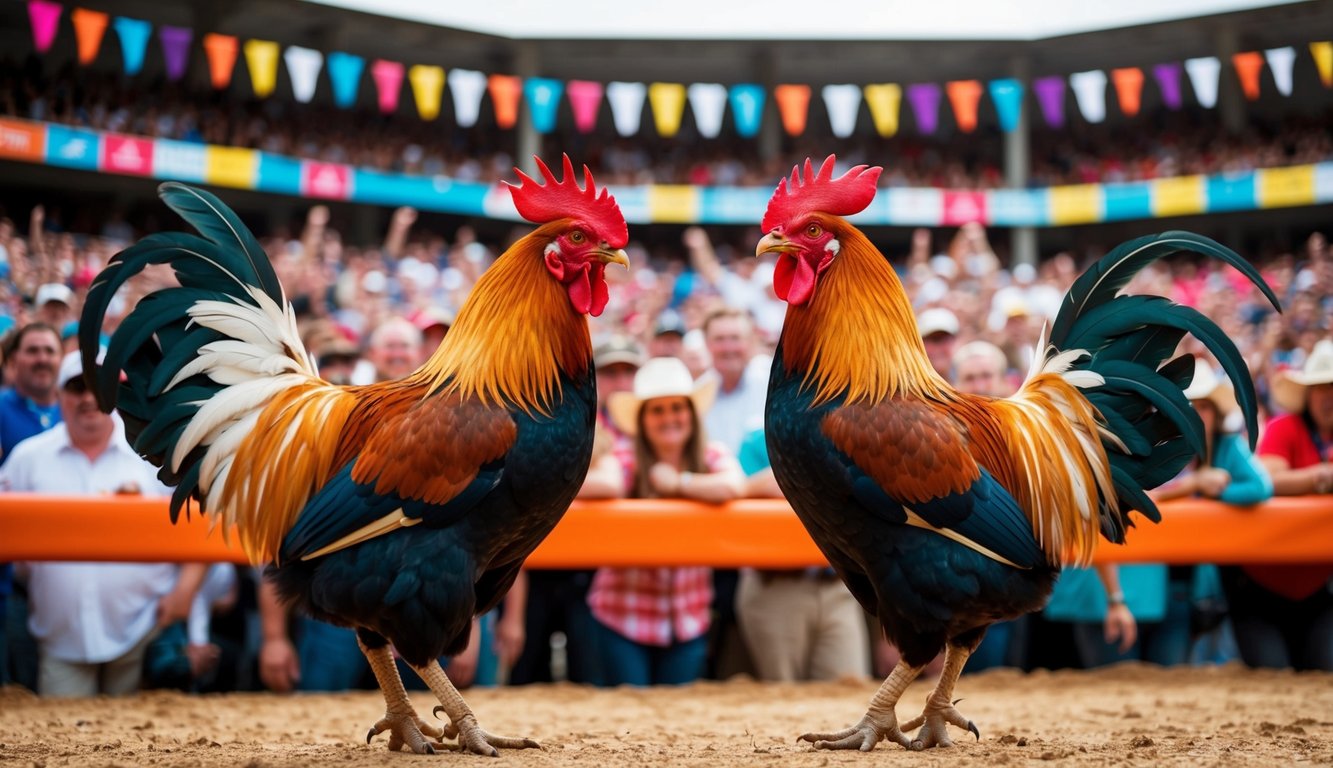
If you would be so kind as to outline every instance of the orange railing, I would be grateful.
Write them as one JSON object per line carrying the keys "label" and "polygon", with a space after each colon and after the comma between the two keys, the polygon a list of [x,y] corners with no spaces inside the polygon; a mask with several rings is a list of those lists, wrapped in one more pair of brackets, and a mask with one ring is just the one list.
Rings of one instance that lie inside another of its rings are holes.
{"label": "orange railing", "polygon": [[[534,567],[590,567],[600,565],[686,565],[792,567],[823,563],[821,555],[785,501],[749,500],[718,506],[663,500],[638,501],[578,502],[527,562]],[[208,532],[209,522],[198,515],[171,526],[164,500],[118,497],[58,497],[42,495],[0,494],[0,560],[173,561],[246,561],[238,545],[225,546],[220,531]],[[1333,497],[1281,498],[1255,508],[1236,508],[1208,501],[1178,501],[1163,505],[1163,524],[1142,523],[1130,532],[1128,546],[1100,546],[1097,557],[1104,561],[1198,563],[1333,561]]]}

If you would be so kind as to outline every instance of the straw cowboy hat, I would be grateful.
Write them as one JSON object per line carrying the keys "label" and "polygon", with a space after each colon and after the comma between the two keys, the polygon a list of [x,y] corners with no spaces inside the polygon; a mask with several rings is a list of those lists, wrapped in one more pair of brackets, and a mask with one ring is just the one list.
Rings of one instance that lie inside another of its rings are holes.
{"label": "straw cowboy hat", "polygon": [[1188,400],[1207,400],[1211,401],[1223,419],[1237,411],[1238,407],[1233,388],[1229,381],[1217,375],[1212,365],[1204,358],[1196,357],[1194,377],[1190,385],[1183,393]]}
{"label": "straw cowboy hat", "polygon": [[695,414],[701,419],[711,406],[716,396],[717,384],[716,379],[708,378],[695,382],[685,364],[677,358],[661,357],[648,360],[635,374],[632,392],[620,392],[612,394],[607,405],[610,416],[616,427],[626,434],[636,434],[641,406],[647,401],[655,398],[680,396],[689,398],[693,404]]}
{"label": "straw cowboy hat", "polygon": [[1317,343],[1299,371],[1287,370],[1280,372],[1273,380],[1273,395],[1276,403],[1284,412],[1297,413],[1304,409],[1307,387],[1314,385],[1333,383],[1333,340],[1324,339]]}

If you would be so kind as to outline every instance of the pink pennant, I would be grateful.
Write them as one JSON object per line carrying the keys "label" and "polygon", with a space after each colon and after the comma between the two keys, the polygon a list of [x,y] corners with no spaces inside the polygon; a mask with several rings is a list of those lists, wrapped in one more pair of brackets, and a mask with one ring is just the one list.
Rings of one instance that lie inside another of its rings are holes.
{"label": "pink pennant", "polygon": [[378,100],[380,111],[385,114],[392,114],[397,110],[405,68],[403,63],[385,60],[376,60],[372,65],[372,76],[376,83],[378,91]]}
{"label": "pink pennant", "polygon": [[45,53],[52,45],[58,28],[58,24],[62,11],[62,4],[48,0],[29,0],[28,9],[35,47],[39,53]]}
{"label": "pink pennant", "polygon": [[592,132],[595,127],[603,96],[603,86],[600,82],[576,80],[570,80],[566,86],[566,91],[572,110],[577,130],[584,134]]}

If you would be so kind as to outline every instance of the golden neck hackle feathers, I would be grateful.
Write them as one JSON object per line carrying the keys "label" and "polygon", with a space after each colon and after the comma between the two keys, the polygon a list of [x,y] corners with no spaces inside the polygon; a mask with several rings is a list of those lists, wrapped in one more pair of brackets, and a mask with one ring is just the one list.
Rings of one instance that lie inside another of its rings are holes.
{"label": "golden neck hackle feathers", "polygon": [[565,287],[549,274],[543,265],[543,248],[570,224],[566,219],[545,224],[513,245],[480,277],[441,346],[410,379],[414,383],[426,382],[430,393],[444,387],[465,398],[474,397],[488,404],[510,404],[530,414],[548,415],[561,394],[560,373],[577,377],[591,364],[591,344],[587,320],[573,309]]}
{"label": "golden neck hackle feathers", "polygon": [[834,232],[842,247],[834,262],[820,278],[815,296],[807,306],[789,306],[782,335],[783,359],[789,372],[805,371],[804,387],[814,387],[816,405],[844,394],[846,402],[874,402],[900,395],[949,399],[951,390],[930,364],[918,332],[913,312],[902,285],[887,261],[859,230],[837,216],[818,217],[825,228]]}

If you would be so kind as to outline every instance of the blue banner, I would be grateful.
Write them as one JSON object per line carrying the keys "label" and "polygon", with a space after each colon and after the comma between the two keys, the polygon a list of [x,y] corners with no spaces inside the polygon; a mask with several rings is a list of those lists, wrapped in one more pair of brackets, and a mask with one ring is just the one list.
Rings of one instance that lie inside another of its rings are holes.
{"label": "blue banner", "polygon": [[301,196],[302,165],[300,160],[290,157],[261,152],[259,158],[256,186],[259,190],[297,196]]}
{"label": "blue banner", "polygon": [[990,224],[1000,226],[1045,226],[1049,224],[1049,199],[1045,190],[1009,189],[996,189],[988,192]]}
{"label": "blue banner", "polygon": [[702,187],[700,208],[701,218],[716,223],[759,224],[754,212],[764,210],[772,193],[771,189],[760,187]]}
{"label": "blue banner", "polygon": [[100,151],[101,135],[97,132],[50,123],[47,127],[46,153],[45,157],[47,164],[64,167],[92,171],[97,170]]}
{"label": "blue banner", "polygon": [[419,209],[469,215],[486,216],[485,199],[491,187],[480,183],[459,181],[444,177],[422,177],[358,169],[353,174],[352,187],[355,191],[354,199],[359,202],[392,206],[409,205]]}
{"label": "blue banner", "polygon": [[364,58],[339,51],[328,53],[326,65],[333,89],[335,103],[339,108],[347,109],[354,105],[358,97],[359,87],[364,68]]}
{"label": "blue banner", "polygon": [[113,26],[118,35],[122,51],[125,73],[131,75],[136,75],[141,69],[144,62],[147,43],[151,35],[152,24],[147,21],[125,17],[116,17],[113,22]]}
{"label": "blue banner", "polygon": [[534,129],[540,134],[549,134],[555,129],[558,108],[564,87],[563,81],[549,78],[527,78],[524,83],[524,92]]}
{"label": "blue banner", "polygon": [[1153,215],[1151,183],[1147,182],[1135,182],[1131,183],[1104,185],[1104,214],[1102,220],[1111,221],[1141,218],[1151,218]]}
{"label": "blue banner", "polygon": [[1011,78],[989,81],[989,87],[990,95],[995,105],[1002,130],[1007,133],[1016,130],[1020,119],[1024,94],[1024,87],[1019,80]]}
{"label": "blue banner", "polygon": [[1206,184],[1206,204],[1209,211],[1251,210],[1257,207],[1256,178],[1252,171],[1236,172],[1208,177]]}
{"label": "blue banner", "polygon": [[158,178],[195,183],[204,183],[207,166],[206,145],[163,139],[156,139],[153,145],[153,175]]}
{"label": "blue banner", "polygon": [[738,134],[744,138],[752,138],[758,134],[762,122],[766,91],[763,86],[756,84],[737,84],[730,87],[729,100],[734,123]]}

